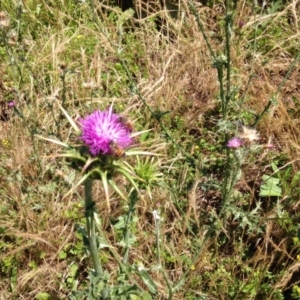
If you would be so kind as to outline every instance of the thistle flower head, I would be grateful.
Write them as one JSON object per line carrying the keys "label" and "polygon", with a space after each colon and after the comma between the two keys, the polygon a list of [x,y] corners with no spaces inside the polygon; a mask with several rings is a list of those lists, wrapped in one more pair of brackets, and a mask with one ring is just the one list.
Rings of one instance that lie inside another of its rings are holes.
{"label": "thistle flower head", "polygon": [[268,143],[269,144],[265,144],[264,147],[266,149],[271,150],[275,149],[275,145]]}
{"label": "thistle flower head", "polygon": [[227,144],[228,147],[231,148],[237,149],[238,148],[242,145],[243,142],[239,139],[240,138],[235,137],[231,139],[230,139]]}
{"label": "thistle flower head", "polygon": [[250,142],[250,143],[256,141],[260,139],[259,137],[259,133],[254,129],[249,128],[243,125],[242,132],[239,136],[242,140]]}
{"label": "thistle flower head", "polygon": [[266,144],[263,146],[265,149],[272,150],[276,148],[274,144],[272,143],[273,137],[274,136],[270,136]]}
{"label": "thistle flower head", "polygon": [[112,145],[117,145],[122,149],[127,147],[132,144],[132,139],[130,136],[130,130],[126,126],[121,120],[121,116],[113,112],[112,105],[107,110],[103,111],[96,111],[92,113],[86,117],[79,120],[81,126],[82,132],[81,139],[84,143],[89,149],[90,153],[95,156],[100,154],[109,155],[114,155],[114,150]]}

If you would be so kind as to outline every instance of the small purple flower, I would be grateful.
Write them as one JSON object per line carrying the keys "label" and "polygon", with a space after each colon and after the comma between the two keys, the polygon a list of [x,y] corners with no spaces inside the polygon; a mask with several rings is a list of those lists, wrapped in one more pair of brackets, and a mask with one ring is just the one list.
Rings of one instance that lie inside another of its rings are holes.
{"label": "small purple flower", "polygon": [[81,124],[82,132],[81,138],[85,145],[88,146],[89,150],[92,155],[96,156],[100,154],[108,154],[112,155],[114,152],[112,145],[117,145],[121,148],[125,148],[129,146],[133,141],[130,136],[130,132],[126,126],[121,122],[121,117],[117,114],[113,113],[113,109],[111,105],[107,110],[103,111],[96,111],[92,113],[86,117],[79,120]]}
{"label": "small purple flower", "polygon": [[245,21],[242,20],[238,22],[239,29],[240,28],[241,28],[245,25]]}
{"label": "small purple flower", "polygon": [[235,137],[231,139],[230,139],[227,144],[228,147],[231,148],[237,149],[238,148],[242,145],[243,142],[239,139],[240,138]]}
{"label": "small purple flower", "polygon": [[270,150],[271,150],[275,149],[275,145],[274,145],[270,143],[269,143],[265,145],[264,144],[264,148]]}
{"label": "small purple flower", "polygon": [[15,101],[10,101],[12,102],[8,102],[8,107],[13,107],[17,104],[16,103]]}

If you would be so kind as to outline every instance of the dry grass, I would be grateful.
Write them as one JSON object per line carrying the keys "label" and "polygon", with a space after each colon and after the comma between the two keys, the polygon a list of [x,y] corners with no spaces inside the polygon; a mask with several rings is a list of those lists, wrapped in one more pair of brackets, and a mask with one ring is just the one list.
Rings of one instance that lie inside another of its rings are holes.
{"label": "dry grass", "polygon": [[[126,110],[139,128],[154,128],[151,138],[166,145],[161,163],[166,177],[165,186],[153,188],[153,200],[145,194],[137,206],[138,218],[135,229],[138,241],[130,255],[130,262],[142,262],[147,269],[156,263],[154,229],[152,211],[160,208],[163,219],[161,231],[165,266],[170,280],[176,283],[187,270],[196,248],[201,248],[207,229],[202,213],[210,215],[221,202],[218,191],[204,191],[199,187],[210,179],[208,175],[197,174],[186,164],[184,155],[172,149],[170,141],[164,139],[164,133],[157,122],[145,108],[143,101],[130,89],[130,81],[115,50],[120,52],[144,100],[153,110],[171,111],[164,120],[170,133],[185,151],[193,155],[193,144],[203,137],[213,143],[219,143],[216,125],[220,117],[218,96],[219,84],[206,43],[186,2],[181,5],[186,11],[184,19],[171,19],[167,14],[165,27],[160,31],[155,30],[151,14],[135,23],[133,29],[125,29],[122,43],[110,14],[115,13],[115,19],[121,18],[122,13],[113,7],[97,11],[104,25],[100,29],[80,3],[77,16],[66,2],[59,9],[45,2],[40,16],[35,15],[36,1],[29,1],[24,4],[28,29],[23,28],[23,38],[20,44],[12,45],[11,50],[22,73],[22,81],[16,66],[2,56],[0,95],[6,102],[12,94],[23,117],[16,116],[7,122],[1,122],[1,218],[0,222],[1,260],[0,299],[33,299],[40,292],[46,292],[65,300],[71,285],[66,284],[72,263],[79,265],[78,279],[84,282],[89,264],[87,257],[81,249],[74,255],[77,246],[83,243],[73,229],[75,223],[83,223],[84,212],[79,199],[83,190],[63,198],[70,187],[68,180],[70,170],[51,156],[61,150],[34,138],[33,134],[61,138],[66,141],[73,138],[65,120],[61,118],[56,100],[63,102],[72,117],[77,118],[96,108],[104,108],[113,101],[117,110]],[[236,102],[232,104],[233,116],[245,121],[244,112],[261,113],[284,78],[293,60],[294,40],[299,39],[299,1],[292,1],[277,13],[254,16],[246,1],[240,1],[236,14],[232,42],[232,85],[238,88]],[[251,236],[245,230],[241,236],[236,236],[232,224],[205,243],[182,289],[172,299],[188,299],[187,294],[199,296],[200,287],[212,293],[208,299],[229,299],[227,293],[235,283],[230,281],[245,276],[249,281],[255,277],[244,272],[241,263],[256,271],[283,270],[283,275],[275,278],[272,286],[276,289],[287,289],[298,283],[294,278],[299,272],[298,251],[285,230],[267,219],[276,213],[270,205],[261,221],[267,224],[262,235]],[[299,69],[297,65],[277,95],[276,102],[258,125],[263,141],[272,137],[278,148],[271,154],[278,158],[284,152],[284,163],[292,163],[294,173],[299,170],[300,119],[299,114]],[[103,233],[121,258],[122,249],[117,244],[118,239],[112,221],[125,214],[127,206],[112,193],[112,212],[108,212],[101,184],[95,187],[94,195],[103,224]],[[220,53],[224,45],[220,20],[224,7],[220,5],[213,8],[198,6],[199,14],[202,18],[213,48]],[[118,265],[109,251],[105,249],[102,254],[105,267],[115,280]],[[159,299],[167,299],[165,283],[160,272],[151,272],[158,285]],[[260,50],[253,52],[250,46],[253,39],[253,28],[270,20],[257,38]],[[257,187],[244,178],[243,188],[250,192],[250,203],[257,201]],[[266,161],[262,159],[252,172],[254,176],[263,174]],[[249,261],[235,260],[249,245]],[[219,247],[219,236],[233,238],[225,248]],[[209,150],[195,159],[197,165],[210,155]],[[17,19],[9,5],[5,5],[12,19]],[[178,196],[169,188],[172,183],[177,187]],[[286,16],[290,16],[292,24],[287,28]],[[272,37],[280,28],[282,37]],[[218,281],[225,277],[223,291]],[[17,59],[19,50],[26,60]],[[246,91],[246,87],[251,74],[254,75]],[[219,179],[219,175],[212,172],[211,177]],[[126,185],[121,177],[117,183]],[[164,17],[166,12],[160,10],[159,15]],[[205,274],[197,284],[199,274]],[[3,145],[4,140],[10,141],[8,146]],[[245,25],[238,29],[241,20]],[[270,292],[267,299],[274,299]],[[274,40],[271,46],[265,45]],[[264,282],[264,277],[257,284]]]}

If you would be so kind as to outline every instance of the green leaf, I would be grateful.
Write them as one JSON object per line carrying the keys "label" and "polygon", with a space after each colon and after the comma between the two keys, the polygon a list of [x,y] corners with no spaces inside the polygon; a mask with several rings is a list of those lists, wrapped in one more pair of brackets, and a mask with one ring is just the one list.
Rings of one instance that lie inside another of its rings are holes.
{"label": "green leaf", "polygon": [[[279,170],[277,166],[273,161],[271,164],[272,170],[273,168],[274,173],[277,173]],[[266,176],[268,175],[263,175]]]}
{"label": "green leaf", "polygon": [[263,175],[262,178],[265,184],[261,185],[260,190],[259,196],[264,197],[277,196],[281,196],[282,194],[282,189],[277,185],[280,183],[280,179],[272,177],[268,175]]}
{"label": "green leaf", "polygon": [[261,186],[261,190],[260,191],[259,196],[263,197],[278,196],[278,197],[282,195],[282,191],[280,187],[275,186],[271,187],[270,186],[264,187],[266,186]]}
{"label": "green leaf", "polygon": [[147,292],[145,291],[141,293],[141,296],[143,300],[152,300],[152,298],[150,294]]}
{"label": "green leaf", "polygon": [[118,222],[112,226],[114,227],[114,228],[118,230],[123,229],[126,227],[126,221],[124,216],[119,216],[118,218]]}
{"label": "green leaf", "polygon": [[155,294],[156,292],[157,294],[157,287],[156,285],[149,275],[146,271],[145,269],[137,268],[136,271],[139,276],[140,276],[143,281],[147,286],[151,293]]}
{"label": "green leaf", "polygon": [[43,292],[39,293],[38,295],[36,295],[35,299],[40,300],[49,300],[51,299],[51,295],[47,293]]}
{"label": "green leaf", "polygon": [[283,172],[283,176],[280,175],[281,180],[283,181],[281,182],[286,182],[290,177],[292,169],[293,168],[289,167]]}
{"label": "green leaf", "polygon": [[107,204],[108,209],[110,210],[110,205],[109,188],[107,175],[107,171],[102,172],[101,170],[100,172],[101,178],[105,194],[105,196]]}
{"label": "green leaf", "polygon": [[274,185],[278,185],[280,183],[280,179],[273,177],[272,177],[268,175],[263,175],[262,178],[264,182],[264,184],[270,185],[270,186]]}
{"label": "green leaf", "polygon": [[68,196],[75,191],[78,186],[80,186],[80,184],[81,184],[90,176],[91,176],[92,171],[86,174],[82,177],[81,177],[79,181],[74,185],[73,186],[64,196],[64,198]]}
{"label": "green leaf", "polygon": [[143,155],[160,156],[165,156],[162,154],[155,153],[153,152],[145,151],[135,150],[137,151],[131,150],[127,151],[126,152],[126,156],[130,156]]}
{"label": "green leaf", "polygon": [[126,240],[126,242],[123,240],[122,240],[117,244],[120,246],[124,248],[126,247],[128,248],[132,248],[132,245],[136,243],[137,239],[135,236],[132,236]]}
{"label": "green leaf", "polygon": [[70,268],[69,275],[71,277],[75,277],[75,276],[77,272],[79,267],[77,266],[79,265],[73,264],[72,264]]}
{"label": "green leaf", "polygon": [[60,104],[57,100],[57,103],[63,113],[68,120],[70,124],[73,128],[77,134],[78,135],[82,134],[81,133],[81,130],[79,128],[76,124],[75,122],[65,110]]}
{"label": "green leaf", "polygon": [[120,197],[126,201],[127,201],[127,199],[117,185],[114,181],[110,179],[111,180],[108,180],[109,183],[112,187],[118,194]]}
{"label": "green leaf", "polygon": [[48,138],[42,137],[43,136],[36,135],[37,138],[42,139],[49,142],[56,144],[60,146],[62,146],[66,148],[70,148],[71,147],[67,144],[60,141]]}
{"label": "green leaf", "polygon": [[293,178],[291,183],[291,187],[293,188],[300,185],[299,182],[300,184],[300,171],[296,173]]}
{"label": "green leaf", "polygon": [[64,251],[60,251],[58,255],[59,259],[65,259],[67,257],[67,253]]}
{"label": "green leaf", "polygon": [[100,237],[99,240],[99,249],[110,248],[115,248],[107,242],[104,238]]}
{"label": "green leaf", "polygon": [[128,180],[137,192],[140,194],[140,191],[137,185],[132,177],[128,172],[123,170],[124,169],[119,168],[121,169],[118,169],[119,172],[124,175],[124,177],[128,179]]}

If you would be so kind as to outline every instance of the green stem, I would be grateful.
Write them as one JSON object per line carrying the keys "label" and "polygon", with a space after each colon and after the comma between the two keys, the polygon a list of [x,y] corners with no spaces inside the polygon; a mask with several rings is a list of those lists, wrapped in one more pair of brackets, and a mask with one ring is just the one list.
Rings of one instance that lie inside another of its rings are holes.
{"label": "green stem", "polygon": [[200,19],[199,15],[195,6],[192,1],[189,1],[188,3],[189,7],[194,15],[195,18],[197,23],[198,27],[202,34],[206,44],[209,50],[210,54],[213,59],[214,63],[217,59],[215,52],[212,47],[212,46],[209,41],[209,39],[205,31],[205,29]]}
{"label": "green stem", "polygon": [[[130,271],[130,267],[129,267],[123,263],[122,259],[121,259],[119,254],[115,251],[113,247],[109,247],[109,250],[118,263],[122,270],[127,276],[128,279],[129,277],[131,281],[139,290],[141,292],[143,291],[143,287],[141,286],[139,282],[136,281],[133,277],[131,272]],[[105,245],[106,244],[109,244],[108,240],[105,238],[105,234],[102,230],[100,226],[96,224],[98,230],[101,236],[104,240]]]}
{"label": "green stem", "polygon": [[155,221],[156,242],[157,258],[157,259],[160,271],[162,272],[164,278],[168,288],[169,292],[168,300],[171,300],[173,297],[173,291],[166,273],[164,269],[163,270],[161,262],[160,245],[160,218],[157,211],[156,210],[153,214]]}
{"label": "green stem", "polygon": [[[227,171],[222,186],[222,196],[223,202],[222,207],[219,213],[219,216],[223,217],[223,220],[226,220],[226,214],[225,212],[232,193],[233,189],[234,186],[237,181],[238,175],[241,168],[241,162],[236,153],[235,150],[231,151],[227,148],[227,162],[226,169]],[[231,152],[233,154],[234,158],[234,159],[230,156]],[[225,214],[222,216],[223,212]]]}
{"label": "green stem", "polygon": [[227,58],[226,67],[226,91],[225,104],[225,108],[223,114],[223,118],[226,119],[227,115],[227,107],[231,97],[231,30],[232,18],[232,14],[230,11],[226,16],[225,35],[226,33],[226,54]]}
{"label": "green stem", "polygon": [[[87,234],[89,249],[92,259],[95,272],[95,276],[103,280],[103,275],[104,275],[99,256],[97,246],[96,235],[95,231],[94,208],[94,203],[92,199],[92,191],[93,179],[87,178],[84,183],[85,197],[85,212],[86,220]],[[108,290],[105,286],[101,292],[100,300],[110,300]]]}
{"label": "green stem", "polygon": [[132,222],[130,222],[132,219],[132,209],[129,209],[129,210],[126,221],[125,231],[124,235],[125,247],[125,251],[122,262],[126,265],[128,261],[129,255],[129,248],[130,250],[129,240],[131,235],[130,233],[129,224]]}
{"label": "green stem", "polygon": [[89,178],[88,177],[85,181],[84,185],[85,193],[85,212],[86,220],[87,232],[89,244],[89,248],[92,258],[94,268],[97,276],[102,276],[103,272],[98,253],[97,248],[95,231],[94,218],[94,203],[92,199],[92,190],[93,180]]}
{"label": "green stem", "polygon": [[131,237],[130,226],[132,223],[133,216],[135,209],[135,205],[138,199],[136,190],[134,190],[131,194],[129,200],[130,200],[129,205],[129,209],[126,220],[124,231],[124,235],[125,251],[122,262],[126,265],[128,261],[129,255],[130,245],[130,239]]}
{"label": "green stem", "polygon": [[216,62],[217,73],[218,75],[218,80],[220,84],[220,95],[222,111],[222,116],[225,121],[226,117],[226,108],[225,93],[224,89],[223,72],[223,62]]}
{"label": "green stem", "polygon": [[259,23],[257,20],[257,18],[255,5],[254,3],[252,10],[254,13],[255,26],[254,31],[253,48],[252,52],[252,56],[253,58],[251,62],[251,66],[249,74],[250,74],[244,91],[241,99],[239,116],[238,119],[241,119],[241,117],[244,111],[243,106],[244,103],[250,87],[252,80],[255,76],[256,71],[254,71],[255,67],[255,60],[254,58],[256,55],[257,42],[258,30]]}
{"label": "green stem", "polygon": [[277,96],[280,92],[282,88],[288,79],[295,67],[298,63],[300,59],[300,49],[296,57],[292,63],[291,64],[288,71],[280,84],[277,89],[275,93],[270,99],[266,106],[260,115],[257,116],[254,122],[253,126],[254,128],[257,124],[268,111],[273,104],[276,104],[276,100]]}

